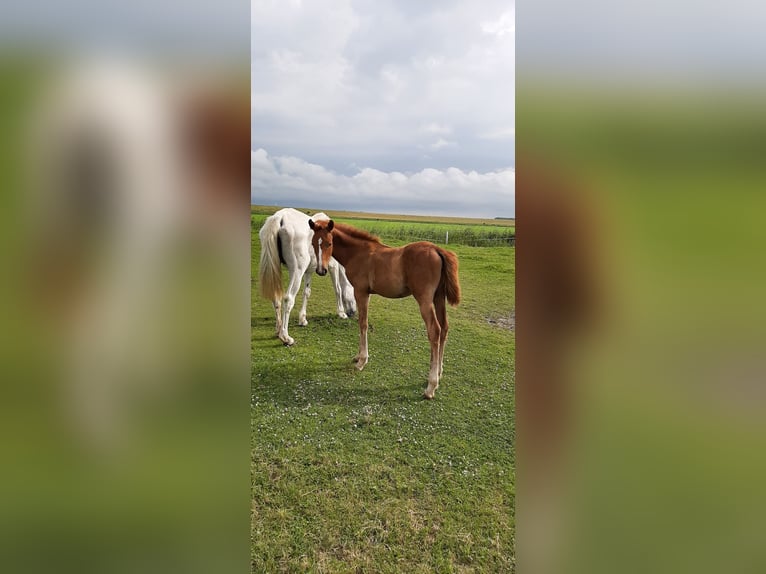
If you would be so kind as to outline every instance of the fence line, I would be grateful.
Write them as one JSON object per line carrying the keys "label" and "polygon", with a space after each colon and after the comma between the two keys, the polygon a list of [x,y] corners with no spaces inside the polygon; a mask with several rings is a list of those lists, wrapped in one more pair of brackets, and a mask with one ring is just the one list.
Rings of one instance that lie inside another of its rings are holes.
{"label": "fence line", "polygon": [[500,245],[515,246],[515,235],[500,237],[492,237],[488,238],[476,237],[463,238],[453,239],[452,243],[449,242],[449,235],[447,231],[441,241],[433,235],[429,236],[417,236],[413,235],[399,236],[395,234],[390,234],[386,237],[380,237],[385,243],[385,239],[401,241],[427,241],[444,245],[449,246],[450,244],[455,245],[478,246],[489,244],[496,246]]}
{"label": "fence line", "polygon": [[[380,237],[385,243],[386,240],[410,242],[419,241],[428,241],[449,247],[451,245],[460,245],[480,247],[485,246],[502,246],[515,247],[515,234],[500,236],[494,235],[502,230],[489,231],[485,234],[481,232],[476,232],[470,229],[466,230],[457,228],[434,230],[417,229],[403,225],[398,228],[376,228],[375,223],[371,225],[357,224],[360,228]],[[409,229],[416,233],[408,233]]]}

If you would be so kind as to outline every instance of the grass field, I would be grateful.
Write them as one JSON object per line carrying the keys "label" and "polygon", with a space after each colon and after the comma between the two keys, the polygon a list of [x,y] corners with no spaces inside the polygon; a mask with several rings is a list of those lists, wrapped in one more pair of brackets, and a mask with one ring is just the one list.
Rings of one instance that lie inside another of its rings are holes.
{"label": "grass field", "polygon": [[[370,300],[370,362],[361,373],[355,371],[351,362],[359,344],[356,319],[340,320],[334,313],[334,298],[329,278],[314,277],[308,310],[309,326],[298,328],[294,310],[290,330],[297,343],[288,349],[275,337],[272,305],[257,294],[257,269],[260,247],[257,232],[266,215],[254,214],[252,218],[252,502],[252,572],[509,572],[514,570],[514,333],[514,247],[477,247],[449,245],[459,256],[463,301],[458,308],[449,308],[450,328],[443,379],[433,401],[422,401],[428,370],[428,341],[414,299],[389,300],[376,296]],[[381,240],[391,245],[402,244],[383,235]],[[411,222],[414,231],[424,223]]]}

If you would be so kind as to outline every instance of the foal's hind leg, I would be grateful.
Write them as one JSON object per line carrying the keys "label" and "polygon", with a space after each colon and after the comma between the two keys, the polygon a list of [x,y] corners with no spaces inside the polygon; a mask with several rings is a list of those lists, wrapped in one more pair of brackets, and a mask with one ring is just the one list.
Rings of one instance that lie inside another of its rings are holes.
{"label": "foal's hind leg", "polygon": [[440,348],[441,328],[437,319],[436,309],[432,300],[419,302],[421,315],[426,325],[431,350],[430,357],[430,370],[428,380],[428,385],[424,393],[425,398],[432,399],[439,383],[440,369]]}
{"label": "foal's hind leg", "polygon": [[440,333],[439,356],[439,377],[441,377],[443,373],[443,361],[444,351],[446,344],[447,335],[449,327],[448,324],[446,310],[446,301],[444,292],[440,288],[437,292],[434,298],[434,303],[437,319],[441,329]]}

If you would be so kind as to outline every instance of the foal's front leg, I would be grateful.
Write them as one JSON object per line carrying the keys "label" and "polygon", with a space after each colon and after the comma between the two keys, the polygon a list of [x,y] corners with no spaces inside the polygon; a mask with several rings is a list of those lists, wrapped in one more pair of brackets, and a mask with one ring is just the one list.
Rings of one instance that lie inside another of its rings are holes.
{"label": "foal's front leg", "polygon": [[357,370],[362,370],[367,363],[369,358],[367,341],[368,321],[367,317],[368,311],[368,307],[370,295],[366,293],[355,291],[355,297],[357,305],[359,326],[360,330],[360,337],[359,352],[353,360]]}

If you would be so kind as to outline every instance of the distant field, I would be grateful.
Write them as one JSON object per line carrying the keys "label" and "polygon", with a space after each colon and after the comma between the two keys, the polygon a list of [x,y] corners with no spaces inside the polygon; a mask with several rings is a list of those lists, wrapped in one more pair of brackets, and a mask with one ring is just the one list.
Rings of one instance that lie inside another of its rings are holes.
{"label": "distant field", "polygon": [[[474,218],[439,216],[428,216],[393,214],[318,209],[298,208],[309,215],[323,210],[333,217],[344,219],[351,219],[385,221],[453,224],[466,225],[488,225],[515,228],[515,219]],[[251,213],[269,215],[281,208],[277,206],[271,206],[251,205]]]}
{"label": "distant field", "polygon": [[[515,244],[515,220],[478,219],[436,216],[432,217],[384,214],[375,214],[362,212],[332,211],[328,214],[338,221],[362,228],[380,237],[384,243],[394,241],[429,241],[443,245],[496,246],[508,246]],[[272,214],[280,208],[271,206],[251,206],[251,217],[259,217]],[[307,214],[315,213],[319,210],[300,209]]]}

